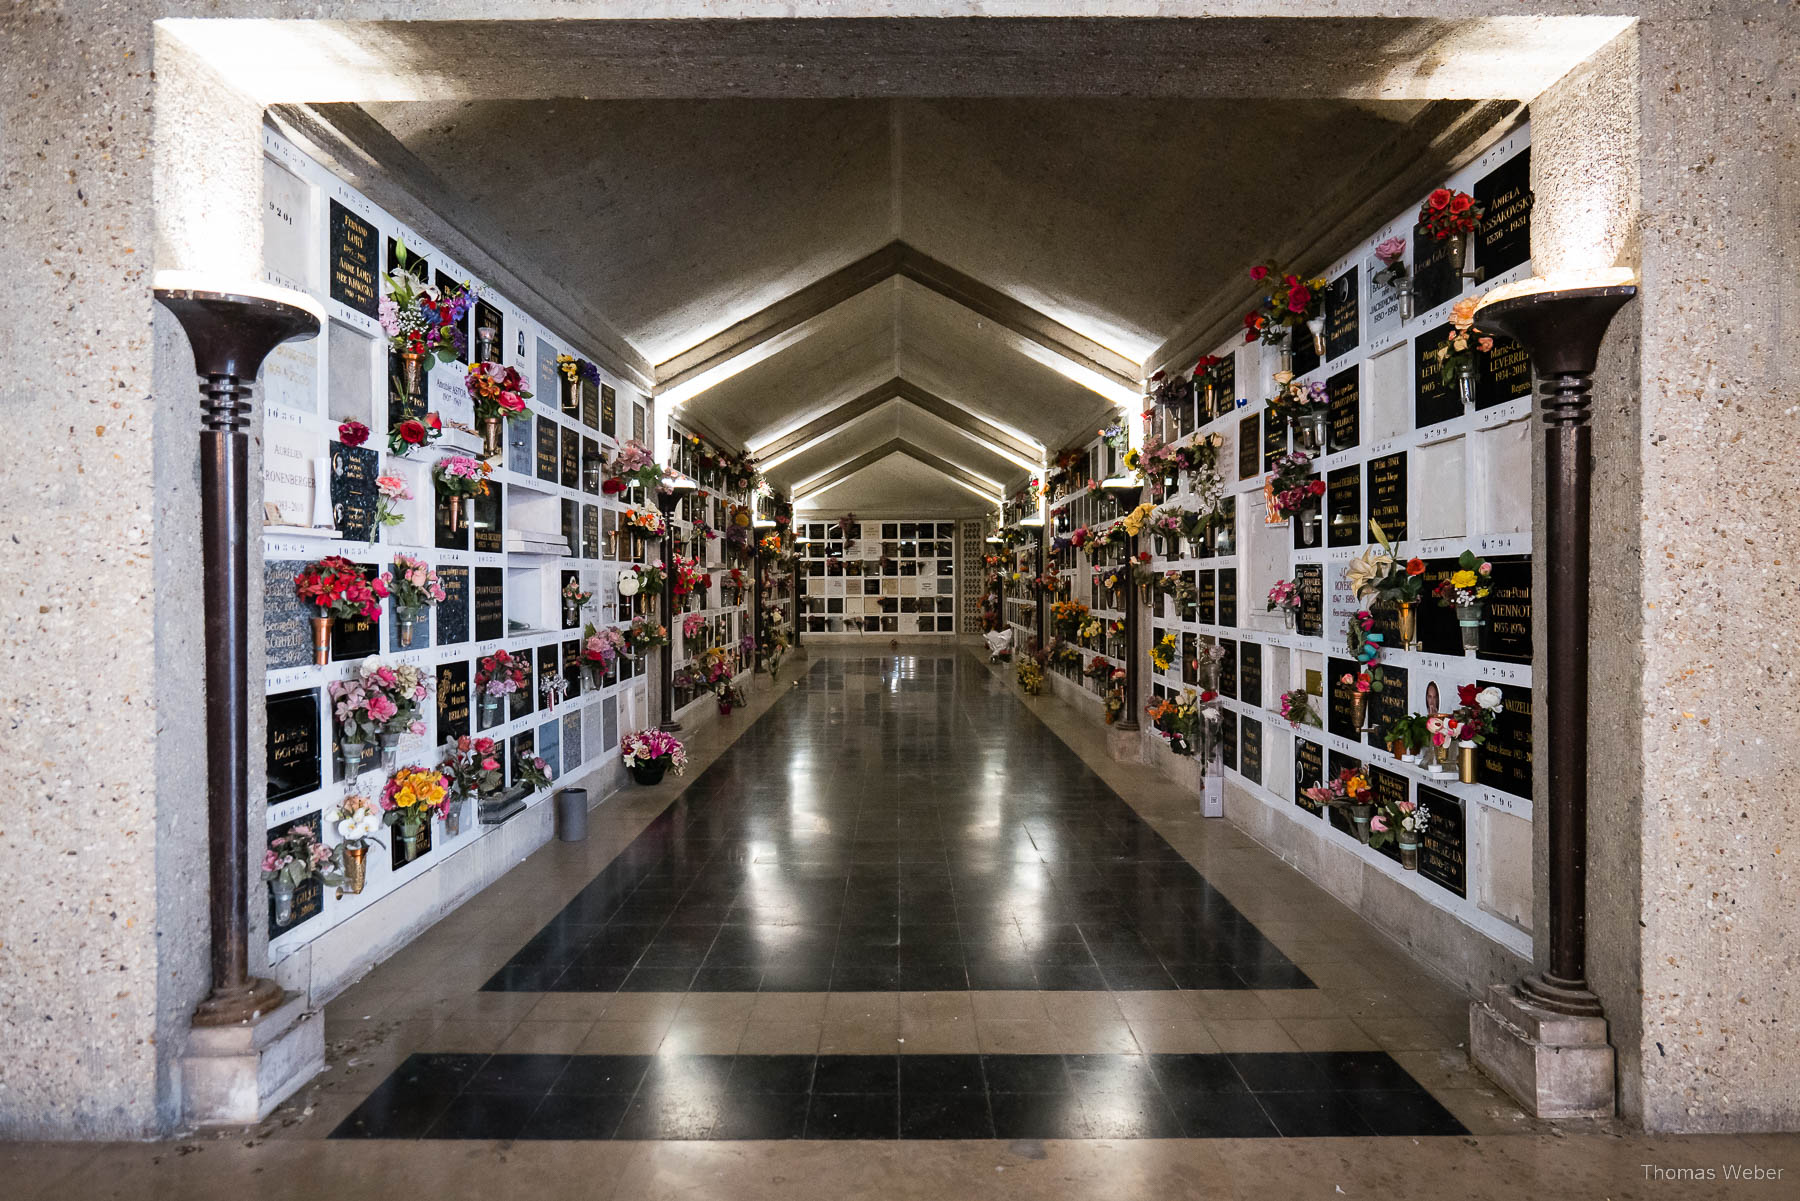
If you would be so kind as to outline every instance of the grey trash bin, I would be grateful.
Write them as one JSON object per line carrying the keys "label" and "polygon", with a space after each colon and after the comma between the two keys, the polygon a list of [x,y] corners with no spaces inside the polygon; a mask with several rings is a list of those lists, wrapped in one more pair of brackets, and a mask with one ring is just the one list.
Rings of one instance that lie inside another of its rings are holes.
{"label": "grey trash bin", "polygon": [[558,838],[563,841],[582,841],[587,837],[588,817],[587,789],[581,788],[564,788],[558,792],[556,799]]}

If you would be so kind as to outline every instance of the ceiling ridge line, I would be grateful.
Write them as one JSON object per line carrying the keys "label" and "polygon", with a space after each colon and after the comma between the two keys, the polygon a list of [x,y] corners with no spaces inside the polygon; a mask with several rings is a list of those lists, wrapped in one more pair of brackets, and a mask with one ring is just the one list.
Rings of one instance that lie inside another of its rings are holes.
{"label": "ceiling ridge line", "polygon": [[1041,459],[1042,449],[1031,446],[977,412],[941,396],[898,374],[837,404],[773,440],[754,446],[756,455],[770,462],[845,426],[893,401],[900,401],[948,425],[971,440],[991,450],[1034,461]]}
{"label": "ceiling ridge line", "polygon": [[[1001,482],[991,480],[915,444],[905,437],[897,436],[794,485],[792,492],[795,504],[807,496],[813,495],[842,481],[862,470],[897,454],[903,455],[996,503]],[[988,489],[985,484],[993,484],[993,490]]]}

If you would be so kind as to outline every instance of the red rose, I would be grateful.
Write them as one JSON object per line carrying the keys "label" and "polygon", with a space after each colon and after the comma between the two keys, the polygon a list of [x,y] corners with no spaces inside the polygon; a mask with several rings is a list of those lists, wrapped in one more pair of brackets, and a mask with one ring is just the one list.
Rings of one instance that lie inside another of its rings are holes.
{"label": "red rose", "polygon": [[425,421],[431,430],[441,432],[442,428],[442,424],[439,415],[435,412],[429,412]]}
{"label": "red rose", "polygon": [[423,445],[426,439],[426,431],[424,425],[418,420],[409,419],[401,423],[397,428],[397,432],[402,441],[410,445]]}
{"label": "red rose", "polygon": [[353,448],[361,446],[368,439],[370,432],[367,426],[359,422],[352,420],[341,423],[338,430],[340,442],[347,447]]}
{"label": "red rose", "polygon": [[1458,686],[1459,701],[1464,706],[1473,708],[1476,704],[1476,697],[1479,690],[1478,685],[1472,683]]}
{"label": "red rose", "polygon": [[1249,274],[1253,282],[1260,282],[1268,276],[1269,272],[1269,267],[1260,265],[1251,268]]}
{"label": "red rose", "polygon": [[1448,189],[1440,188],[1430,193],[1426,202],[1428,207],[1435,211],[1442,211],[1451,204],[1452,194]]}
{"label": "red rose", "polygon": [[1303,286],[1296,286],[1290,290],[1288,306],[1289,311],[1296,313],[1303,313],[1310,303],[1312,296],[1311,291]]}
{"label": "red rose", "polygon": [[1425,563],[1420,559],[1415,557],[1407,561],[1406,566],[1406,573],[1410,576],[1422,575],[1426,569]]}
{"label": "red rose", "polygon": [[606,495],[615,495],[624,491],[627,486],[623,480],[616,478],[609,478],[602,483],[602,492]]}
{"label": "red rose", "polygon": [[1462,193],[1456,193],[1449,202],[1449,212],[1454,215],[1463,213],[1473,206],[1472,196]]}
{"label": "red rose", "polygon": [[1314,479],[1307,484],[1307,490],[1310,495],[1316,496],[1323,495],[1326,491],[1326,484],[1320,480]]}
{"label": "red rose", "polygon": [[1291,273],[1284,276],[1284,284],[1291,290],[1299,286],[1299,278]]}

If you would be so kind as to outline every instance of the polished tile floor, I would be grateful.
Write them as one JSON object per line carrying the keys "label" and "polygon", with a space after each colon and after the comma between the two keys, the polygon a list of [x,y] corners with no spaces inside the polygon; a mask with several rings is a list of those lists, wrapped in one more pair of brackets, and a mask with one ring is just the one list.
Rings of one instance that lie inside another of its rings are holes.
{"label": "polished tile floor", "polygon": [[974,659],[952,655],[816,661],[799,685],[738,740],[490,980],[488,990],[565,992],[1273,989],[1311,988],[1313,983],[1062,742],[1009,695],[992,690],[989,675]]}

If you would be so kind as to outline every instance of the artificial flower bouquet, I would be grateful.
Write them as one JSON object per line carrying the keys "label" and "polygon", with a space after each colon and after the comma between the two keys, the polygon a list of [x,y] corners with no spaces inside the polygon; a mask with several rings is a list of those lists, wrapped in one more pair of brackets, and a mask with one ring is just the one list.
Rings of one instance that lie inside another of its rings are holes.
{"label": "artificial flower bouquet", "polygon": [[650,649],[668,645],[669,637],[667,628],[649,616],[639,615],[633,619],[630,626],[623,634],[634,655],[642,655]]}
{"label": "artificial flower bouquet", "polygon": [[1302,417],[1321,415],[1329,412],[1330,402],[1328,389],[1324,383],[1316,380],[1303,384],[1297,382],[1292,371],[1284,370],[1275,373],[1273,379],[1277,386],[1276,394],[1267,401],[1268,412],[1278,421],[1289,424]]}
{"label": "artificial flower bouquet", "polygon": [[1053,603],[1051,607],[1051,622],[1053,629],[1066,638],[1077,637],[1081,626],[1088,620],[1089,608],[1080,601],[1068,600]]}
{"label": "artificial flower bouquet", "polygon": [[1323,277],[1303,278],[1281,270],[1271,262],[1250,268],[1251,281],[1269,289],[1260,304],[1244,314],[1245,342],[1261,341],[1268,345],[1285,345],[1293,328],[1304,325],[1311,330],[1316,322],[1320,328],[1315,335],[1322,333],[1324,291],[1329,282]]}
{"label": "artificial flower bouquet", "polygon": [[584,626],[583,658],[603,673],[622,654],[630,653],[626,636],[616,627],[597,628],[590,623]]}
{"label": "artificial flower bouquet", "polygon": [[268,882],[284,881],[291,890],[314,876],[329,886],[341,883],[339,852],[336,847],[319,841],[312,824],[298,823],[288,828],[287,832],[270,840],[261,864],[262,878]]}
{"label": "artificial flower bouquet", "polygon": [[672,562],[674,566],[674,591],[676,596],[686,596],[692,594],[702,594],[710,588],[711,577],[698,560],[677,553],[672,556]]}
{"label": "artificial flower bouquet", "polygon": [[1466,192],[1446,188],[1439,188],[1432,191],[1422,204],[1418,214],[1418,225],[1430,236],[1440,242],[1461,237],[1478,230],[1485,208]]}
{"label": "artificial flower bouquet", "polygon": [[432,476],[439,489],[446,494],[457,499],[486,493],[488,489],[487,478],[493,468],[484,461],[461,455],[450,455],[439,460],[432,466]]}
{"label": "artificial flower bouquet", "polygon": [[1272,511],[1277,520],[1285,520],[1316,506],[1326,490],[1326,483],[1312,473],[1313,457],[1302,450],[1280,454],[1274,457],[1268,483]]}
{"label": "artificial flower bouquet", "polygon": [[1283,692],[1280,698],[1280,713],[1283,718],[1296,725],[1322,726],[1322,721],[1311,705],[1311,695],[1303,688]]}
{"label": "artificial flower bouquet", "polygon": [[377,836],[383,827],[381,812],[371,798],[353,793],[346,796],[326,816],[345,848],[349,850],[362,850],[370,842],[381,843]]}
{"label": "artificial flower bouquet", "polygon": [[1150,648],[1149,655],[1157,672],[1168,672],[1173,663],[1177,650],[1177,639],[1175,634],[1167,632]]}
{"label": "artificial flower bouquet", "polygon": [[443,601],[447,594],[438,577],[429,564],[421,559],[402,553],[396,553],[393,558],[391,569],[381,577],[394,601],[396,610],[402,614],[415,614],[422,609],[432,607]]}
{"label": "artificial flower bouquet", "polygon": [[1448,608],[1463,608],[1478,605],[1490,595],[1492,565],[1466,549],[1459,557],[1457,569],[1436,587],[1434,595],[1440,606]]}
{"label": "artificial flower bouquet", "polygon": [[449,804],[449,781],[439,769],[408,765],[399,768],[385,785],[380,798],[384,824],[397,828],[403,841],[414,840],[435,811],[440,816],[447,816]]}
{"label": "artificial flower bouquet", "polygon": [[1402,867],[1407,870],[1416,870],[1419,842],[1429,826],[1430,815],[1426,806],[1409,798],[1379,801],[1370,821],[1370,845],[1379,847],[1391,840],[1397,842],[1400,850]]}
{"label": "artificial flower bouquet", "polygon": [[392,350],[403,356],[434,357],[443,364],[461,360],[466,345],[461,323],[472,304],[467,289],[450,293],[433,286],[410,269],[411,260],[403,241],[397,238],[393,269],[384,275],[388,292],[379,301],[378,319]]}
{"label": "artificial flower bouquet", "polygon": [[350,449],[362,446],[369,439],[371,431],[366,424],[352,419],[338,424],[338,441]]}
{"label": "artificial flower bouquet", "polygon": [[1303,594],[1296,580],[1278,579],[1268,592],[1266,602],[1266,612],[1282,612],[1287,623],[1291,628],[1303,607]]}
{"label": "artificial flower bouquet", "polygon": [[359,618],[373,622],[380,620],[381,601],[388,595],[386,583],[379,577],[371,578],[365,575],[359,565],[341,556],[328,556],[303,567],[295,579],[296,592],[301,600],[314,607],[316,613],[311,619],[316,667],[328,662],[330,627],[333,620]]}
{"label": "artificial flower bouquet", "polygon": [[1463,746],[1480,745],[1486,742],[1496,716],[1503,707],[1503,693],[1497,686],[1484,687],[1471,683],[1458,686],[1459,706],[1450,716],[1460,725],[1456,737]]}
{"label": "artificial flower bouquet", "polygon": [[623,514],[621,520],[623,527],[637,535],[654,538],[663,535],[666,523],[658,510],[645,508],[629,508]]}
{"label": "artificial flower bouquet", "polygon": [[684,638],[691,641],[697,637],[705,625],[706,619],[701,613],[693,612],[685,615],[682,620],[682,631]]}
{"label": "artificial flower bouquet", "polygon": [[1332,780],[1304,790],[1304,795],[1321,806],[1347,808],[1358,839],[1366,844],[1379,847],[1392,837],[1386,829],[1377,831],[1374,824],[1377,815],[1375,810],[1376,796],[1369,779],[1361,767],[1343,768]]}
{"label": "artificial flower bouquet", "polygon": [[404,478],[393,475],[379,475],[376,480],[378,498],[374,521],[371,527],[369,540],[372,544],[378,539],[380,528],[400,525],[406,518],[397,506],[401,502],[413,499],[408,485]]}
{"label": "artificial flower bouquet", "polygon": [[525,783],[533,793],[549,787],[553,780],[547,761],[540,756],[519,756],[515,761],[514,774],[517,781]]}
{"label": "artificial flower bouquet", "polygon": [[1021,689],[1029,695],[1042,695],[1046,685],[1045,674],[1041,665],[1036,659],[1029,657],[1022,657],[1016,667],[1016,677]]}
{"label": "artificial flower bouquet", "polygon": [[562,602],[567,606],[578,612],[593,600],[594,594],[584,589],[578,578],[571,578],[564,585],[561,592]]}
{"label": "artificial flower bouquet", "polygon": [[659,560],[632,565],[631,570],[637,579],[638,593],[644,595],[658,595],[663,591],[666,581],[664,564]]}
{"label": "artificial flower bouquet", "polygon": [[621,757],[628,769],[641,779],[651,775],[659,780],[664,771],[672,769],[678,776],[684,774],[688,756],[682,743],[671,734],[659,729],[650,728],[628,733],[621,739]]}
{"label": "artificial flower bouquet", "polygon": [[1476,401],[1474,386],[1480,371],[1480,355],[1492,351],[1494,340],[1474,327],[1474,312],[1478,302],[1477,297],[1465,297],[1452,307],[1450,329],[1443,341],[1427,350],[1427,358],[1437,365],[1440,382],[1446,384],[1456,381],[1459,385],[1459,398],[1467,407]]}
{"label": "artificial flower bouquet", "polygon": [[497,420],[516,421],[530,416],[526,402],[534,395],[525,389],[523,377],[515,368],[492,362],[479,362],[470,366],[464,378],[465,388],[473,404],[475,418],[482,421]]}
{"label": "artificial flower bouquet", "polygon": [[1209,689],[1200,691],[1185,689],[1179,698],[1156,698],[1146,708],[1145,713],[1158,733],[1165,738],[1172,752],[1181,756],[1193,756],[1201,749],[1201,735],[1206,725],[1220,720],[1216,692]]}
{"label": "artificial flower bouquet", "polygon": [[1125,705],[1125,672],[1121,669],[1113,668],[1104,679],[1105,689],[1103,696],[1103,718],[1106,725],[1113,725],[1122,713]]}
{"label": "artificial flower bouquet", "polygon": [[443,421],[437,412],[429,412],[422,418],[408,418],[391,425],[388,432],[388,446],[390,454],[404,458],[413,451],[434,444],[443,435]]}
{"label": "artificial flower bouquet", "polygon": [[636,439],[628,439],[620,447],[611,464],[611,477],[627,488],[634,486],[640,488],[645,496],[654,496],[662,486],[664,471],[644,445]]}
{"label": "artificial flower bouquet", "polygon": [[529,666],[523,657],[517,657],[502,648],[492,654],[478,659],[474,680],[477,693],[484,708],[496,707],[502,698],[512,695],[527,685]]}
{"label": "artificial flower bouquet", "polygon": [[441,766],[441,770],[455,799],[461,801],[498,791],[503,781],[496,740],[485,737],[471,737],[464,734],[446,746],[446,757]]}
{"label": "artificial flower bouquet", "polygon": [[1396,286],[1408,276],[1405,260],[1407,241],[1404,236],[1391,236],[1374,246],[1374,255],[1382,263],[1382,267],[1371,275],[1371,281],[1375,286],[1391,288]]}

